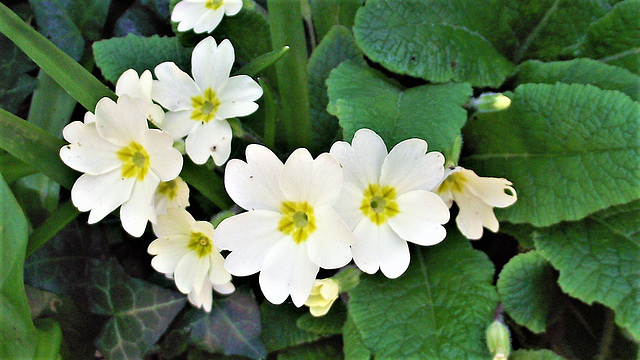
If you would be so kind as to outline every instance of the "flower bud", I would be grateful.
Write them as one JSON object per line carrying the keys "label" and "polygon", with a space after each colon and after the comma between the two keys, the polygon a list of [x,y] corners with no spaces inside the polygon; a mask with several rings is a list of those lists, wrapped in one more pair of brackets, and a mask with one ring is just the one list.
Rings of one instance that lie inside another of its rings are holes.
{"label": "flower bud", "polygon": [[340,291],[340,287],[338,282],[330,278],[315,280],[309,297],[304,304],[310,308],[310,312],[313,316],[318,317],[326,315],[332,305],[338,297]]}
{"label": "flower bud", "polygon": [[511,103],[511,99],[505,96],[501,93],[486,93],[479,96],[479,98],[471,100],[471,104],[477,111],[482,112],[486,112],[501,111],[507,109]]}
{"label": "flower bud", "polygon": [[502,322],[496,320],[488,327],[487,332],[487,345],[490,351],[494,356],[493,360],[505,360],[508,358],[510,351],[510,337],[508,329]]}

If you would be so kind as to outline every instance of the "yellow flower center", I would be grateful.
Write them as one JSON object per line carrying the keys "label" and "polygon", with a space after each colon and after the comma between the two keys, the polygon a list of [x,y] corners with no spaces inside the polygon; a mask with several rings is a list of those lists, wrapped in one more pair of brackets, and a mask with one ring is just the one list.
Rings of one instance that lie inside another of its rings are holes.
{"label": "yellow flower center", "polygon": [[193,109],[191,115],[191,119],[195,121],[200,121],[204,123],[208,122],[214,118],[216,114],[221,103],[217,97],[216,93],[210,88],[205,90],[203,95],[195,96],[191,98],[192,106]]}
{"label": "yellow flower center", "polygon": [[133,141],[127,146],[123,147],[116,153],[117,157],[122,163],[121,177],[126,178],[137,177],[138,180],[143,180],[148,172],[150,167],[150,157],[142,145],[134,141]]}
{"label": "yellow flower center", "polygon": [[157,192],[165,196],[171,200],[175,199],[178,193],[178,189],[176,180],[175,179],[167,182],[161,182],[158,187]]}
{"label": "yellow flower center", "polygon": [[365,190],[363,194],[363,199],[360,208],[364,215],[368,217],[374,224],[381,225],[387,221],[387,219],[394,217],[400,212],[396,200],[396,191],[393,187],[387,186],[382,187],[377,184],[370,184]]}
{"label": "yellow flower center", "polygon": [[215,10],[222,6],[224,2],[224,0],[209,0],[205,3],[205,7],[212,10]]}
{"label": "yellow flower center", "polygon": [[451,174],[443,181],[436,191],[439,195],[440,194],[451,192],[456,193],[462,193],[463,191],[464,185],[468,180],[464,174],[460,171]]}
{"label": "yellow flower center", "polygon": [[306,202],[296,202],[286,201],[281,204],[282,217],[278,225],[278,230],[287,235],[291,235],[296,244],[300,244],[307,240],[312,233],[316,230],[316,221],[313,208]]}
{"label": "yellow flower center", "polygon": [[188,246],[189,249],[196,252],[200,258],[209,255],[213,251],[213,247],[212,242],[210,238],[204,234],[200,232],[192,232]]}

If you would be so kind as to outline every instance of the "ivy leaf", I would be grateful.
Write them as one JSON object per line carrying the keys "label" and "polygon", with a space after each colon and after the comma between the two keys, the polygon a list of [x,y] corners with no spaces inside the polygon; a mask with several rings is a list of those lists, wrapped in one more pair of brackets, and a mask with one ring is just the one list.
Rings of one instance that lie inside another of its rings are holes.
{"label": "ivy leaf", "polygon": [[553,84],[560,82],[570,84],[588,84],[596,86],[604,90],[617,90],[623,92],[634,100],[640,100],[640,76],[636,75],[625,69],[614,66],[608,65],[599,61],[584,58],[567,61],[561,61],[545,63],[535,60],[529,60],[518,66],[517,73],[517,80],[516,85],[527,83],[538,83]]}
{"label": "ivy leaf", "polygon": [[131,68],[136,70],[140,75],[144,70],[149,70],[153,71],[156,65],[166,61],[173,61],[177,66],[186,71],[190,70],[190,64],[191,50],[182,46],[178,38],[161,37],[156,35],[149,37],[142,37],[130,34],[123,38],[113,38],[97,42],[93,44],[94,54],[97,66],[101,69],[103,76],[109,81],[115,84],[117,80],[123,72]]}
{"label": "ivy leaf", "polygon": [[539,350],[518,350],[512,353],[509,357],[509,359],[514,360],[563,360],[563,358],[551,351],[544,349]]}
{"label": "ivy leaf", "polygon": [[558,283],[564,292],[589,304],[599,302],[615,310],[615,319],[617,324],[628,329],[636,340],[640,339],[640,224],[640,201],[635,201],[630,203],[603,210],[590,216],[581,222],[566,223],[537,231],[534,236],[534,241],[541,254],[560,272]]}
{"label": "ivy leaf", "polygon": [[328,108],[329,113],[337,116],[344,131],[344,140],[350,140],[359,128],[368,128],[374,130],[385,140],[389,148],[403,140],[416,137],[426,140],[429,146],[429,151],[444,151],[453,148],[456,137],[460,136],[460,128],[466,123],[467,113],[461,106],[468,100],[472,93],[470,84],[455,84],[425,85],[403,90],[377,70],[360,66],[352,61],[346,61],[332,71],[327,81],[329,100]]}
{"label": "ivy leaf", "polygon": [[262,338],[266,347],[269,352],[286,349],[286,348],[314,341],[323,337],[323,335],[306,331],[297,327],[297,320],[307,309],[298,309],[291,305],[283,305],[275,306],[266,302],[261,305],[262,333]]}
{"label": "ivy leaf", "polygon": [[369,360],[371,357],[371,353],[364,343],[362,337],[362,335],[356,326],[350,314],[348,315],[343,330],[343,352],[346,360]]}
{"label": "ivy leaf", "polygon": [[[340,128],[337,118],[329,114],[326,109],[329,102],[326,82],[331,71],[344,61],[350,59],[360,65],[366,65],[362,53],[357,46],[350,31],[342,26],[334,26],[323,39],[311,55],[308,65],[308,77],[312,138],[312,153],[319,153],[328,150],[333,142],[341,138]],[[323,3],[322,0],[314,3]]]}
{"label": "ivy leaf", "polygon": [[10,40],[5,36],[0,34],[0,74],[0,107],[15,114],[18,108],[28,95],[32,93],[37,86],[37,80],[25,73],[36,68],[36,65]]}
{"label": "ivy leaf", "polygon": [[393,72],[420,78],[433,82],[468,82],[475,86],[489,86],[498,87],[513,70],[513,65],[497,51],[487,38],[480,33],[490,34],[496,31],[490,27],[501,23],[499,17],[502,2],[446,1],[413,0],[409,1],[379,0],[369,0],[356,14],[354,29],[355,38],[359,46],[368,57]]}
{"label": "ivy leaf", "polygon": [[615,5],[611,11],[600,19],[596,21],[589,26],[585,43],[581,55],[596,59],[609,64],[625,68],[634,73],[640,75],[640,0],[626,0]]}
{"label": "ivy leaf", "polygon": [[501,272],[497,283],[497,287],[501,301],[506,311],[517,323],[527,327],[535,333],[540,333],[545,331],[548,325],[559,313],[558,305],[562,303],[559,300],[560,292],[556,282],[556,274],[548,262],[536,250],[515,256],[507,263]]}
{"label": "ivy leaf", "polygon": [[450,233],[443,243],[427,248],[418,248],[413,252],[411,265],[404,275],[397,279],[388,279],[380,274],[362,277],[359,285],[350,292],[350,311],[356,326],[361,332],[364,342],[376,358],[402,358],[411,357],[423,359],[488,359],[489,355],[485,342],[485,330],[492,320],[497,303],[497,297],[492,282],[494,268],[486,255],[473,249],[467,240]]}
{"label": "ivy leaf", "polygon": [[554,85],[540,84],[524,84],[515,89],[511,105],[506,111],[481,114],[465,128],[464,137],[472,155],[462,159],[464,166],[473,169],[482,176],[504,177],[513,182],[518,194],[518,201],[509,208],[495,210],[498,217],[513,223],[527,222],[539,227],[546,226],[565,220],[578,220],[589,214],[607,207],[640,198],[640,166],[637,160],[640,146],[639,127],[640,105],[618,91],[607,91],[588,85],[559,83]]}
{"label": "ivy leaf", "polygon": [[155,344],[178,313],[185,306],[186,298],[183,294],[162,288],[144,281],[127,276],[117,260],[113,259],[103,263],[94,262],[91,272],[92,283],[89,289],[89,298],[92,312],[99,315],[111,316],[104,327],[96,343],[98,349],[107,359],[140,359]]}

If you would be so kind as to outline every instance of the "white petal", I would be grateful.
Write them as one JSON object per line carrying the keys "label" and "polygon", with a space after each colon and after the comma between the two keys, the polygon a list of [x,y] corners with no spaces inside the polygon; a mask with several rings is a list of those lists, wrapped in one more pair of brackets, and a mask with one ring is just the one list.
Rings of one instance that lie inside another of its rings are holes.
{"label": "white petal", "polygon": [[147,110],[147,119],[154,124],[159,127],[160,127],[163,122],[165,117],[165,113],[161,106],[158,105],[150,101],[147,105],[146,112]]}
{"label": "white petal", "polygon": [[152,207],[153,196],[157,188],[160,181],[153,172],[149,172],[143,181],[136,181],[133,188],[130,199],[121,205],[120,216],[123,228],[126,232],[135,237],[141,236],[144,232],[148,221],[152,215]]}
{"label": "white petal", "polygon": [[139,83],[142,97],[147,100],[152,101],[151,93],[152,93],[153,80],[153,76],[150,70],[145,70],[140,76],[140,78]]}
{"label": "white petal", "polygon": [[307,201],[309,196],[313,170],[313,158],[307,149],[303,148],[299,148],[293,152],[285,162],[280,179],[280,188],[287,199],[293,201]]}
{"label": "white petal", "polygon": [[186,152],[194,163],[199,164],[204,164],[210,156],[214,158],[214,163],[219,166],[223,165],[229,157],[231,150],[232,131],[228,121],[213,120],[193,129],[189,134],[185,142],[186,148]]}
{"label": "white petal", "polygon": [[328,153],[323,153],[314,160],[309,187],[308,201],[315,206],[332,206],[337,202],[341,195],[343,183],[343,171],[338,161]]}
{"label": "white petal", "polygon": [[187,248],[188,239],[175,239],[161,238],[154,241],[149,245],[148,250],[149,254],[158,254],[152,258],[151,265],[156,271],[167,274],[173,274],[179,261],[187,253],[191,251]]}
{"label": "white petal", "polygon": [[71,191],[71,195],[73,203],[80,211],[90,211],[88,223],[92,224],[101,220],[119,206],[130,198],[135,178],[121,178],[121,169],[117,169],[110,172],[99,175],[83,175],[75,182]]}
{"label": "white petal", "polygon": [[[166,194],[162,194],[157,191],[154,195],[154,202],[153,209],[154,207],[155,216],[163,215],[167,213],[167,209],[176,207],[184,209],[189,206],[189,188],[187,184],[178,176],[175,180],[176,191],[177,191],[175,198],[171,199]],[[158,223],[155,218],[149,219],[154,223]]]}
{"label": "white petal", "polygon": [[259,106],[254,102],[244,101],[232,102],[234,103],[229,102],[227,103],[223,102],[219,107],[215,115],[215,118],[220,120],[235,117],[247,116],[253,113],[257,110]]}
{"label": "white petal", "polygon": [[228,283],[231,281],[231,275],[224,267],[224,263],[225,259],[221,256],[219,252],[213,251],[209,256],[210,266],[208,278],[211,283],[220,285]]}
{"label": "white petal", "polygon": [[224,5],[225,15],[230,16],[236,15],[241,9],[243,4],[242,0],[224,0]]}
{"label": "white petal", "polygon": [[120,96],[125,94],[130,96],[133,98],[145,99],[147,98],[143,92],[141,86],[141,82],[137,72],[133,69],[130,69],[121,74],[116,84],[115,91],[116,95]]}
{"label": "white petal", "polygon": [[330,149],[330,154],[336,158],[343,169],[344,186],[349,185],[356,188],[364,189],[370,184],[364,172],[361,161],[357,156],[351,145],[343,141],[339,141],[334,143]]}
{"label": "white petal", "polygon": [[[410,261],[410,254],[407,242],[398,237],[393,231],[390,231],[380,239],[380,252],[385,255],[380,257],[380,270],[387,278],[394,279],[403,274],[408,268]],[[380,227],[384,229],[389,229],[389,227]]]}
{"label": "white petal", "polygon": [[444,240],[447,231],[440,225],[449,221],[449,210],[439,196],[431,192],[423,190],[416,190],[401,195],[396,199],[400,212],[395,216],[388,219],[389,224],[396,233],[403,239],[424,246],[434,245]]}
{"label": "white petal", "polygon": [[499,224],[494,214],[493,209],[490,205],[486,204],[483,200],[468,192],[454,194],[454,198],[459,208],[459,213],[456,219],[456,223],[462,234],[469,239],[475,240],[481,238],[483,233],[483,226],[484,226],[495,232],[499,229]]}
{"label": "white petal", "polygon": [[194,287],[200,289],[209,269],[209,264],[208,257],[199,257],[196,252],[191,251],[186,253],[178,263],[175,270],[174,277],[177,288],[183,293],[188,294]]}
{"label": "white petal", "polygon": [[352,257],[350,245],[355,244],[355,238],[353,234],[331,207],[321,207],[315,209],[316,224],[317,228],[307,240],[307,244],[308,254],[311,261],[320,267],[327,269],[332,269],[341,267],[347,264],[351,261]]}
{"label": "white petal", "polygon": [[214,30],[221,21],[224,15],[224,10],[222,7],[215,10],[208,10],[203,14],[194,25],[193,30],[195,33],[199,33],[210,32]]}
{"label": "white petal", "polygon": [[205,280],[202,285],[199,289],[194,288],[190,293],[189,291],[188,299],[191,304],[198,308],[202,307],[204,311],[209,312],[211,311],[213,298],[212,293],[212,285],[209,281]]}
{"label": "white petal", "polygon": [[381,137],[371,130],[367,129],[361,129],[356,132],[352,141],[352,146],[354,150],[357,162],[361,165],[366,181],[365,187],[370,184],[378,184],[381,174],[381,169],[387,155],[387,149]]}
{"label": "white petal", "polygon": [[186,135],[196,127],[201,125],[201,123],[197,121],[191,120],[191,110],[183,110],[174,112],[172,111],[165,114],[165,118],[160,126],[161,129],[172,135],[175,140],[182,138]]}
{"label": "white petal", "polygon": [[224,102],[221,97],[223,85],[228,81],[232,65],[235,60],[234,49],[229,40],[224,40],[217,46],[213,37],[208,37],[198,43],[194,49],[192,55],[192,70],[194,78],[200,89],[204,90],[210,88],[215,92],[221,102]]}
{"label": "white petal", "polygon": [[428,152],[425,156],[427,160],[427,168],[426,172],[430,175],[425,179],[426,185],[426,189],[430,190],[437,186],[441,182],[444,177],[444,165],[445,159],[443,154],[439,152],[434,151]]}
{"label": "white petal", "polygon": [[221,294],[226,295],[233,293],[235,290],[235,286],[230,282],[223,284],[215,284],[213,285],[213,289],[217,292]]}
{"label": "white petal", "polygon": [[313,264],[308,257],[306,247],[304,243],[298,245],[288,237],[281,240],[270,249],[265,258],[259,277],[259,282],[262,290],[266,298],[274,304],[279,304],[285,301],[289,293],[295,305],[299,307],[303,305],[310,293],[315,279],[319,269],[317,265]]}
{"label": "white petal", "polygon": [[140,133],[148,129],[145,109],[140,100],[137,100],[126,95],[119,96],[117,104],[107,97],[101,99],[96,106],[96,119],[95,124],[100,135],[115,144],[122,146],[128,146],[131,141],[138,141]]}
{"label": "white petal", "polygon": [[95,114],[92,113],[88,111],[85,114],[83,121],[86,124],[95,123]]}
{"label": "white petal", "polygon": [[468,189],[487,204],[494,207],[506,207],[512,205],[518,199],[514,188],[510,186],[512,183],[506,179],[502,178],[482,177],[477,176],[473,171],[465,169],[461,169],[461,173],[466,177],[467,181],[465,184]]}
{"label": "white petal", "polygon": [[223,87],[219,90],[218,95],[219,100],[224,103],[229,102],[255,101],[261,97],[263,93],[263,90],[259,84],[250,77],[246,75],[238,75],[230,78],[225,82]]}
{"label": "white petal", "polygon": [[197,2],[181,1],[174,7],[172,12],[171,19],[174,22],[179,22],[178,31],[183,32],[187,31],[193,28],[193,27],[203,12],[208,9],[204,6],[204,2]]}
{"label": "white petal", "polygon": [[179,208],[169,208],[167,211],[167,215],[158,216],[158,222],[154,227],[154,231],[158,237],[180,234],[187,236],[190,236],[191,231],[191,227],[196,221],[186,210]]}
{"label": "white petal", "polygon": [[344,222],[350,229],[354,229],[359,222],[363,219],[364,215],[360,209],[363,198],[363,190],[349,183],[345,183],[340,197],[338,201],[334,206],[334,207]]}
{"label": "white petal", "polygon": [[158,80],[153,82],[152,93],[152,98],[168,110],[172,111],[191,110],[192,106],[191,98],[202,94],[195,82],[190,76],[178,68],[174,62],[165,62],[156,66],[154,71]]}
{"label": "white petal", "polygon": [[356,238],[356,244],[353,248],[353,253],[354,261],[359,268],[366,273],[373,274],[380,268],[385,276],[392,278],[398,277],[407,269],[410,260],[408,246],[391,228],[387,222],[380,225],[376,225],[367,218],[364,218],[356,227],[354,231]]}
{"label": "white petal", "polygon": [[108,141],[100,136],[94,124],[84,124],[78,121],[75,121],[66,126],[63,131],[66,140],[72,143],[61,148],[60,153],[61,160],[68,166],[75,170],[93,175],[99,175],[114,170],[122,165],[121,161],[117,158],[116,154],[120,147]]}
{"label": "white petal", "polygon": [[408,139],[398,144],[391,150],[382,167],[380,183],[394,187],[399,194],[415,190],[431,190],[442,178],[444,169],[441,163],[439,166],[433,166],[439,161],[437,157],[432,156],[425,156],[427,148],[427,144],[424,140],[418,139]]}
{"label": "white petal", "polygon": [[279,187],[279,181],[283,168],[283,164],[272,151],[261,145],[252,144],[246,147],[246,163],[240,160],[234,159],[230,161],[226,166],[224,183],[227,192],[236,204],[243,208],[248,210],[257,209],[265,209],[279,212],[281,205],[284,200],[284,196]]}
{"label": "white petal", "polygon": [[169,134],[156,129],[152,129],[144,132],[143,145],[148,153],[150,160],[150,166],[153,172],[159,177],[161,181],[167,181],[175,179],[179,174],[182,168],[183,162],[182,156],[178,150],[173,147],[173,139]]}

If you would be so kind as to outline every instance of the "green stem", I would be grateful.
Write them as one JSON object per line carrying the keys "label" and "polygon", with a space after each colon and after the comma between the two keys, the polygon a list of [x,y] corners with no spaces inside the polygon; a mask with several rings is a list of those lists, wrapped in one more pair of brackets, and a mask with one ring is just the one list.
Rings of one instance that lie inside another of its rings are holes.
{"label": "green stem", "polygon": [[275,103],[272,91],[270,87],[266,81],[259,77],[258,81],[263,89],[264,94],[263,94],[265,113],[265,127],[263,137],[265,146],[273,150],[275,145],[276,125],[276,112]]}
{"label": "green stem", "polygon": [[606,308],[604,328],[601,342],[600,343],[598,353],[594,360],[605,360],[609,358],[610,348],[612,342],[615,329],[614,314],[612,310]]}
{"label": "green stem", "polygon": [[51,214],[52,215],[30,234],[29,237],[26,253],[27,258],[42,246],[58,232],[64,228],[68,224],[80,214],[71,201],[67,201]]}
{"label": "green stem", "polygon": [[284,121],[288,148],[292,150],[299,147],[309,147],[311,143],[311,129],[309,103],[307,65],[307,47],[301,11],[300,0],[267,0],[270,19],[270,28],[273,50],[289,45],[290,50],[280,61],[275,64],[278,81],[278,90],[281,102],[281,117]]}
{"label": "green stem", "polygon": [[233,203],[227,194],[221,177],[213,171],[207,171],[205,167],[196,165],[186,158],[180,175],[184,180],[199,191],[221,209],[225,210],[231,207]]}

